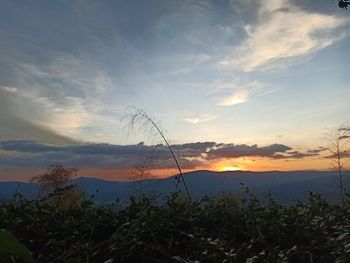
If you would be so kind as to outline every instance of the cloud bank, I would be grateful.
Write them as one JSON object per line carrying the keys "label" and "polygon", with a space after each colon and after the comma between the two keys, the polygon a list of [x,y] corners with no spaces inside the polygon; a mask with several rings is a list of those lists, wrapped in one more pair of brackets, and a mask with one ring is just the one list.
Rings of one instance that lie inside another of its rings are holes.
{"label": "cloud bank", "polygon": [[[24,169],[46,167],[49,163],[61,163],[67,166],[81,168],[103,168],[132,169],[143,157],[150,157],[154,160],[151,168],[160,169],[174,168],[173,159],[166,146],[161,144],[155,145],[146,145],[142,143],[131,145],[95,144],[84,144],[65,146],[50,145],[32,141],[12,141],[0,141],[0,167],[8,170],[22,168]],[[321,149],[310,150],[306,152],[302,152],[294,150],[290,147],[282,144],[273,144],[264,146],[241,144],[229,144],[213,142],[195,142],[197,143],[175,144],[172,147],[181,164],[184,168],[193,169],[204,167],[207,163],[229,158],[254,157],[272,159],[299,159],[307,157],[319,155]]]}

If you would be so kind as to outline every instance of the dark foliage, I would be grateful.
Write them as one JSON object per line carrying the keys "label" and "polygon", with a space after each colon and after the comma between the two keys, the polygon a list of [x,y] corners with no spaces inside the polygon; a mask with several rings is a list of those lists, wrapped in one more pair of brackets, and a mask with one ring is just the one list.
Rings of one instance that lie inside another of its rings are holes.
{"label": "dark foliage", "polygon": [[350,3],[350,1],[348,0],[338,0],[338,4],[339,8],[346,9],[349,7]]}
{"label": "dark foliage", "polygon": [[98,207],[94,206],[91,201],[83,201],[79,206],[65,210],[37,201],[30,201],[23,199],[18,194],[16,202],[0,205],[0,229],[5,229],[11,233],[32,252],[35,262],[242,262],[349,262],[350,254],[350,205],[333,205],[326,203],[318,194],[310,193],[308,203],[300,202],[293,206],[281,206],[269,198],[268,204],[262,204],[252,195],[248,199],[240,200],[226,193],[214,198],[205,198],[193,204],[186,198],[176,195],[169,197],[163,206],[156,206],[152,200],[145,198],[140,201],[132,198],[129,207],[115,212],[112,206]]}

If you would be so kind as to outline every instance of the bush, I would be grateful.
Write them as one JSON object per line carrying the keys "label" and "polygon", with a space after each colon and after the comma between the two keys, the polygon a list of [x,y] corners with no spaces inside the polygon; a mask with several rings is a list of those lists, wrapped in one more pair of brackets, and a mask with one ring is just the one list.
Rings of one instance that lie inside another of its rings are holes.
{"label": "bush", "polygon": [[302,262],[348,262],[350,255],[350,206],[329,205],[318,194],[310,193],[308,202],[286,207],[278,204],[271,199],[264,205],[253,196],[243,201],[227,193],[211,198],[206,197],[199,201],[192,203],[178,195],[172,195],[161,207],[145,197],[141,200],[131,199],[129,206],[119,211],[114,211],[111,206],[100,207],[94,206],[91,201],[84,201],[79,205],[66,210],[38,201],[29,201],[21,198],[14,202],[0,205],[0,229],[5,229],[10,232],[33,253],[33,257],[36,262]]}

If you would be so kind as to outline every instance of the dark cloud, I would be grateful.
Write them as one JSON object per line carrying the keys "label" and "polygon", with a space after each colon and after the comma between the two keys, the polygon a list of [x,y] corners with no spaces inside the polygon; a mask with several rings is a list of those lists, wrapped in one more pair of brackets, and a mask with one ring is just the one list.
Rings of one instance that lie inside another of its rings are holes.
{"label": "dark cloud", "polygon": [[[157,168],[174,168],[174,161],[166,146],[161,144],[157,145],[146,145],[142,143],[131,145],[98,144],[94,143],[63,146],[59,145],[46,144],[33,141],[0,141],[0,150],[13,154],[0,155],[0,167],[5,168],[38,168],[45,167],[51,163],[61,163],[67,166],[81,168],[133,168],[143,157],[152,157],[153,161],[150,167]],[[178,144],[172,146],[172,147],[180,163],[183,168],[194,168],[199,167],[209,161],[214,161],[218,159],[246,157],[256,157],[276,159],[299,159],[318,155],[321,148],[305,152],[293,151],[291,147],[281,144],[274,144],[266,146],[249,145],[243,144],[236,145],[211,142],[198,142],[194,143]]]}
{"label": "dark cloud", "polygon": [[[346,158],[350,158],[350,152],[344,152],[344,151],[340,153],[340,156],[342,159]],[[335,154],[330,154],[326,156],[325,157],[325,158],[330,159],[337,159],[338,155],[337,157],[337,154],[333,153]]]}
{"label": "dark cloud", "polygon": [[274,144],[267,146],[259,147],[256,145],[251,145],[242,144],[238,145],[230,144],[218,144],[218,148],[211,149],[207,155],[209,159],[228,158],[251,157],[253,156],[258,157],[262,157],[275,158],[277,153],[282,153],[292,149],[290,147],[280,144]]}
{"label": "dark cloud", "polygon": [[[143,142],[135,145],[116,145],[104,143],[98,144],[84,144],[69,146],[57,146],[44,144],[33,141],[18,141],[14,140],[12,141],[6,141],[0,142],[0,148],[7,151],[14,151],[28,153],[46,153],[50,152],[75,154],[82,155],[101,155],[130,156],[142,157],[156,154],[158,158],[167,159],[171,156],[168,151],[167,147],[161,144],[152,146],[145,145]],[[196,143],[180,144],[172,145],[172,149],[177,152],[183,157],[196,157],[203,153],[208,149],[215,146],[215,142],[198,142]]]}
{"label": "dark cloud", "polygon": [[130,155],[137,156],[146,156],[153,152],[156,147],[158,151],[166,151],[165,147],[162,145],[152,146],[148,146],[143,144],[129,145],[116,145],[104,143],[98,144],[91,143],[78,145],[62,146],[51,145],[43,144],[38,142],[30,141],[14,141],[6,141],[0,142],[0,148],[7,151],[14,151],[28,153],[47,153],[51,152],[60,153],[67,153],[79,155],[117,155],[126,156]]}
{"label": "dark cloud", "polygon": [[328,148],[324,147],[317,147],[319,148],[309,150],[306,152],[313,154],[317,154],[324,151],[328,150]]}
{"label": "dark cloud", "polygon": [[0,136],[0,140],[6,139],[7,140],[14,140],[20,138],[26,140],[37,140],[46,143],[62,144],[63,145],[79,143],[81,142],[67,136],[61,135],[50,129],[46,127],[34,124],[19,118],[14,118],[5,120],[5,119],[0,117],[0,127],[1,131]]}
{"label": "dark cloud", "polygon": [[274,154],[272,158],[275,159],[300,159],[308,157],[317,156],[318,156],[318,154],[304,153],[296,151],[292,152],[289,152],[285,154]]}
{"label": "dark cloud", "polygon": [[216,143],[214,142],[198,142],[194,143],[190,143],[182,144],[172,145],[172,148],[180,153],[181,157],[197,157],[204,153],[216,145]]}
{"label": "dark cloud", "polygon": [[0,142],[0,148],[7,151],[13,151],[25,153],[46,153],[51,151],[55,151],[58,152],[61,147],[48,145],[37,142],[31,141],[27,141],[23,140],[19,141],[14,140],[12,141],[4,141]]}
{"label": "dark cloud", "polygon": [[[66,165],[80,168],[85,167],[91,167],[106,168],[110,167],[125,168],[133,167],[142,157],[149,156],[154,157],[156,168],[163,168],[172,167],[171,155],[164,145],[148,146],[143,144],[131,145],[94,144],[87,144],[64,146],[49,145],[32,141],[2,141],[0,144],[0,149],[9,152],[15,152],[17,156],[0,156],[0,166],[28,167],[40,167],[52,163],[62,163]],[[184,164],[191,165],[187,160],[181,160]]]}

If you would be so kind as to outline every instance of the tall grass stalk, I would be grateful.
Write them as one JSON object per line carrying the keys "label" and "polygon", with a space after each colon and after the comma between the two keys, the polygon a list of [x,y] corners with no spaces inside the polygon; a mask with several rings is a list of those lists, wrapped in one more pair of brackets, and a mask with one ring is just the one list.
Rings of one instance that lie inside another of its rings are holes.
{"label": "tall grass stalk", "polygon": [[150,132],[150,134],[154,128],[158,134],[159,134],[166,145],[175,163],[178,170],[179,174],[176,178],[179,180],[181,180],[184,186],[188,198],[191,202],[191,196],[184,177],[182,170],[171,146],[165,136],[163,131],[159,127],[159,125],[143,110],[132,106],[128,107],[126,112],[122,119],[123,121],[127,122],[128,131],[129,133],[137,126],[143,128],[144,132]]}

